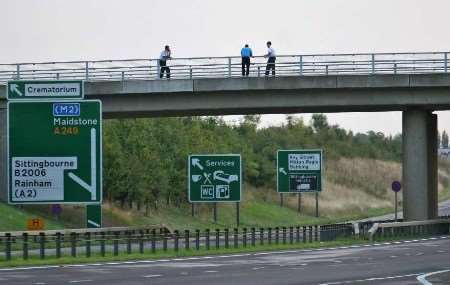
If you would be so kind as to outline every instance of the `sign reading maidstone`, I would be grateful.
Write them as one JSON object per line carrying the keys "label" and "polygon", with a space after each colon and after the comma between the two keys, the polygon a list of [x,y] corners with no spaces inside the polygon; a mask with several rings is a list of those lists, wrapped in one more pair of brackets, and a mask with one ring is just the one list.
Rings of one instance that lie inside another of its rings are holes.
{"label": "sign reading maidstone", "polygon": [[322,150],[279,150],[277,154],[277,192],[282,193],[309,192],[320,192],[322,189]]}
{"label": "sign reading maidstone", "polygon": [[92,203],[101,203],[102,193],[102,136],[101,102],[96,100],[52,102],[24,101],[8,102],[8,201],[12,204]]}
{"label": "sign reading maidstone", "polygon": [[84,95],[83,85],[83,81],[79,80],[36,81],[27,81],[20,80],[16,81],[9,81],[7,88],[7,100],[23,100],[46,99],[54,99],[58,100],[65,99],[83,99]]}
{"label": "sign reading maidstone", "polygon": [[241,199],[241,185],[242,181],[241,162],[241,158],[240,154],[213,154],[209,155],[190,155],[188,159],[188,190],[190,202],[239,202]]}

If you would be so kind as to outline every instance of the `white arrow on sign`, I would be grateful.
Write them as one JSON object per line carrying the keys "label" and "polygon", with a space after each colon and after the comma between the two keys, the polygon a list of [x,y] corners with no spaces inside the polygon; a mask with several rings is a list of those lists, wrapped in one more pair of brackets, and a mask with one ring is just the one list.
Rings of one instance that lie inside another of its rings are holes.
{"label": "white arrow on sign", "polygon": [[193,158],[191,162],[192,162],[192,166],[196,167],[194,166],[196,166],[201,170],[203,171],[204,168],[203,167],[200,163],[200,160],[197,158]]}
{"label": "white arrow on sign", "polygon": [[100,228],[101,227],[100,224],[96,223],[93,221],[88,219],[88,223],[96,227]]}
{"label": "white arrow on sign", "polygon": [[20,86],[16,84],[11,84],[10,87],[10,92],[14,92],[18,94],[19,96],[23,96],[22,92],[20,91],[18,87]]}
{"label": "white arrow on sign", "polygon": [[95,128],[91,128],[91,162],[90,160],[91,166],[91,185],[88,184],[76,175],[74,173],[70,172],[68,174],[69,177],[85,189],[91,193],[91,200],[96,200],[96,184],[97,186],[96,177],[96,130]]}
{"label": "white arrow on sign", "polygon": [[279,168],[279,172],[285,175],[287,175],[286,170],[285,172],[284,168]]}

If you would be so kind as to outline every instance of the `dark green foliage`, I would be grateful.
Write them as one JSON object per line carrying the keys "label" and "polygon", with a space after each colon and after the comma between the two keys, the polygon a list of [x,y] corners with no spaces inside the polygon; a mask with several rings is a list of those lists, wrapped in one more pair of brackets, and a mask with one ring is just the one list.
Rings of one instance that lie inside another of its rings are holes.
{"label": "dark green foliage", "polygon": [[354,134],[336,126],[329,126],[326,116],[316,113],[312,118],[311,126],[305,125],[302,119],[287,115],[287,122],[282,126],[259,128],[260,116],[247,116],[237,125],[226,124],[220,117],[205,117],[112,120],[104,121],[104,188],[105,198],[112,201],[119,201],[124,204],[157,208],[166,204],[180,205],[187,202],[187,158],[189,154],[216,153],[241,153],[243,160],[244,182],[257,187],[274,188],[276,183],[276,150],[283,149],[323,148],[325,159],[336,159],[340,157],[359,157],[399,161],[401,157],[401,136],[387,137],[380,133]]}

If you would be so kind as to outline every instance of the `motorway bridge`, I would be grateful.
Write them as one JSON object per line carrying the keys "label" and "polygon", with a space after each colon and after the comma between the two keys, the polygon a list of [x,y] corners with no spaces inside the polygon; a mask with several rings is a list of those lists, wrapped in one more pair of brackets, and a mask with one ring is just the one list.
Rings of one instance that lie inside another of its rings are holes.
{"label": "motorway bridge", "polygon": [[[173,59],[170,63],[172,79],[159,79],[158,60],[151,59],[86,61],[0,64],[0,84],[4,84],[9,80],[35,80],[85,79],[85,92],[88,99],[102,99],[104,118],[121,118],[173,116],[245,114],[295,113],[314,112],[354,112],[403,111],[403,156],[404,216],[407,220],[418,220],[431,219],[437,217],[437,116],[432,111],[450,109],[450,81],[448,52],[433,52],[429,53],[306,55],[295,55],[277,56],[276,77],[264,77],[265,58],[254,57],[249,77],[241,77],[240,57],[194,58]],[[0,85],[0,117],[3,122],[0,126],[1,141],[0,146],[1,159],[6,160],[6,85]],[[0,184],[6,185],[6,173],[5,164],[0,165]]]}

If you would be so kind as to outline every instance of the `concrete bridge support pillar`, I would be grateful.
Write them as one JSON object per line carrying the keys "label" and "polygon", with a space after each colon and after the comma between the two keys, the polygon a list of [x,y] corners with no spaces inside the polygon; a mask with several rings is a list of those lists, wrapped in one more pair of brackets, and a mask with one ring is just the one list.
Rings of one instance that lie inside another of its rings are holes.
{"label": "concrete bridge support pillar", "polygon": [[435,218],[437,215],[437,116],[425,110],[414,109],[403,112],[403,181],[404,188],[403,197],[403,210],[405,220],[423,220]]}

